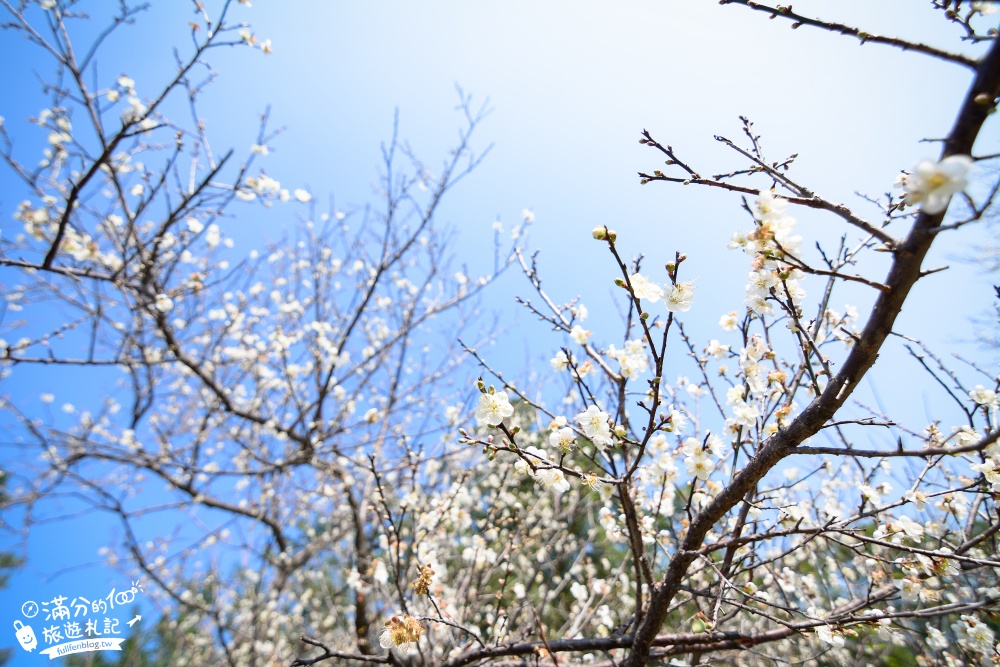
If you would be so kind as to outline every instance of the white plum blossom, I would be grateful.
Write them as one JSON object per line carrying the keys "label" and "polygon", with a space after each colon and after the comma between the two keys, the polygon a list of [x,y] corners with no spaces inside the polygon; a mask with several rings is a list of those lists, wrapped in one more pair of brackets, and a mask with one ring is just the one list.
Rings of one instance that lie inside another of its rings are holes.
{"label": "white plum blossom", "polygon": [[983,654],[991,654],[993,650],[994,632],[974,615],[962,615],[959,621],[952,624],[952,629],[958,639],[958,643],[973,651]]}
{"label": "white plum blossom", "polygon": [[610,345],[608,351],[608,355],[619,362],[620,372],[622,376],[628,379],[634,379],[644,372],[648,369],[648,360],[643,340],[630,340],[625,343],[624,349],[620,350],[616,349],[614,345]]}
{"label": "white plum blossom", "polygon": [[506,391],[499,391],[497,392],[487,392],[480,395],[478,409],[477,407],[476,417],[480,424],[486,424],[490,426],[496,426],[500,424],[504,418],[509,417],[513,414],[513,407],[509,402]]}
{"label": "white plum blossom", "polygon": [[914,503],[914,506],[917,511],[923,511],[926,507],[927,494],[921,491],[915,490],[910,490],[905,493],[903,497],[906,500]]}
{"label": "white plum blossom", "polygon": [[638,273],[634,273],[629,279],[635,298],[648,301],[654,303],[663,298],[664,293],[663,288]]}
{"label": "white plum blossom", "polygon": [[550,365],[552,369],[558,372],[562,372],[567,370],[571,361],[571,357],[567,355],[565,351],[559,350],[550,361]]}
{"label": "white plum blossom", "polygon": [[579,325],[575,325],[570,332],[570,337],[579,345],[586,345],[590,338],[591,332]]}
{"label": "white plum blossom", "polygon": [[686,312],[690,310],[694,295],[694,285],[689,281],[684,281],[674,285],[664,297],[664,303],[667,310],[671,312]]}
{"label": "white plum blossom", "polygon": [[154,307],[161,312],[167,312],[173,309],[174,303],[170,297],[163,293],[155,295]]}
{"label": "white plum blossom", "polygon": [[919,599],[922,586],[920,579],[915,577],[907,577],[894,580],[896,587],[900,590],[900,594],[903,600],[912,601]]}
{"label": "white plum blossom", "polygon": [[[728,247],[742,249],[753,257],[748,281],[745,287],[746,294],[744,303],[750,311],[759,316],[774,315],[774,308],[770,300],[772,295],[783,302],[790,301],[795,307],[805,298],[805,292],[797,283],[804,275],[786,261],[787,255],[796,253],[802,241],[801,237],[792,234],[796,221],[786,214],[787,200],[776,196],[772,190],[761,191],[755,203],[754,212],[757,227],[751,231],[736,233]],[[729,330],[728,326],[736,327],[735,313],[731,313],[732,318],[726,322],[720,321],[720,325]]]}
{"label": "white plum blossom", "polygon": [[970,467],[975,471],[983,474],[987,482],[991,484],[991,491],[995,493],[1000,491],[1000,456],[987,458],[985,462],[979,463],[973,463]]}
{"label": "white plum blossom", "polygon": [[557,448],[562,451],[567,452],[573,449],[576,443],[576,434],[571,427],[563,427],[552,432],[549,437],[549,444]]}
{"label": "white plum blossom", "polygon": [[965,189],[968,184],[967,175],[972,165],[972,158],[964,155],[952,155],[937,163],[926,160],[919,163],[910,174],[903,175],[897,180],[896,187],[901,187],[905,189],[903,200],[909,206],[920,204],[923,212],[933,215],[945,211],[953,195]]}
{"label": "white plum blossom", "polygon": [[986,389],[981,385],[977,385],[974,389],[969,392],[970,399],[978,405],[993,409],[997,409],[1000,404],[996,390]]}
{"label": "white plum blossom", "polygon": [[817,637],[823,642],[839,648],[845,646],[846,642],[845,638],[842,634],[834,632],[830,625],[821,625],[816,628]]}
{"label": "white plum blossom", "polygon": [[731,311],[722,316],[719,321],[719,325],[723,330],[728,332],[735,331],[739,324],[739,319],[737,311]]}
{"label": "white plum blossom", "polygon": [[704,349],[705,353],[717,359],[723,359],[729,352],[732,347],[728,344],[721,344],[717,339],[711,339],[709,343]]}
{"label": "white plum blossom", "polygon": [[886,523],[878,527],[872,536],[876,539],[884,539],[889,538],[889,541],[895,544],[900,544],[904,536],[914,542],[918,542],[924,536],[924,527],[919,523],[904,515],[898,518],[889,518]]}
{"label": "white plum blossom", "polygon": [[545,468],[536,471],[535,475],[535,479],[546,488],[550,489],[559,494],[560,494],[570,489],[570,484],[561,470],[554,468]]}
{"label": "white plum blossom", "polygon": [[609,422],[609,414],[600,410],[596,405],[592,405],[584,412],[579,414],[575,417],[575,421],[582,427],[587,438],[591,440],[597,447],[603,450],[608,446],[612,444],[610,427]]}
{"label": "white plum blossom", "polygon": [[519,457],[514,464],[515,473],[524,474],[534,476],[531,466],[536,466],[548,461],[547,453],[541,448],[530,446],[523,449],[523,457]]}
{"label": "white plum blossom", "polygon": [[681,451],[686,455],[685,463],[688,474],[702,480],[707,480],[715,468],[715,464],[710,457],[710,449],[695,438],[687,438]]}

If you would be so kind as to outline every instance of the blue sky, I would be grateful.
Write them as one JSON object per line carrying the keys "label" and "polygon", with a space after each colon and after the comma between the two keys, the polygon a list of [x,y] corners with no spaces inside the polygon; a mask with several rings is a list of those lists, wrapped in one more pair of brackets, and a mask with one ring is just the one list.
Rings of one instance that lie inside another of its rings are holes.
{"label": "blue sky", "polygon": [[[610,3],[590,1],[350,2],[256,0],[252,8],[234,7],[231,19],[250,22],[259,39],[272,39],[274,54],[233,47],[209,56],[218,76],[199,108],[217,151],[232,147],[241,155],[254,143],[259,115],[270,105],[272,126],[286,126],[262,166],[287,187],[307,187],[321,202],[332,196],[342,211],[372,202],[381,142],[388,138],[398,109],[401,134],[433,169],[457,136],[456,83],[482,101],[489,96],[493,113],[477,132],[478,147],[494,146],[485,163],[450,196],[439,218],[459,231],[454,253],[473,276],[491,265],[492,222],[499,218],[509,231],[528,207],[537,216],[531,235],[550,294],[559,302],[584,294],[598,339],[616,343],[620,335],[612,299],[613,262],[589,231],[602,223],[617,230],[624,255],[647,254],[651,266],[661,265],[678,250],[688,254],[684,277],[697,279],[698,297],[686,320],[696,341],[720,336],[718,316],[742,304],[746,258],[724,248],[732,232],[748,226],[736,195],[654,183],[640,187],[636,173],[662,167],[657,155],[637,142],[644,128],[706,172],[726,171],[741,165],[712,138],[716,133],[740,140],[739,114],[753,119],[773,160],[798,152],[794,175],[818,192],[878,217],[852,194],[887,192],[899,170],[937,154],[938,148],[920,139],[945,135],[970,77],[964,70],[918,55],[804,28],[711,0]],[[13,616],[23,600],[67,588],[85,591],[129,582],[98,563],[97,549],[109,541],[107,526],[89,516],[75,525],[38,529],[27,543],[29,563],[0,594],[0,621]],[[962,341],[971,338],[970,317],[987,311],[992,301],[990,279],[954,258],[988,236],[974,229],[943,243],[928,265],[951,263],[952,270],[921,284],[899,325],[941,350],[983,354]],[[171,72],[171,47],[187,42],[188,3],[158,1],[134,26],[116,35],[98,64],[106,82],[125,72],[134,79],[140,94],[152,92]],[[909,1],[798,0],[796,11],[975,53],[975,47],[958,45],[957,29],[944,25],[928,4]],[[0,110],[24,157],[41,148],[45,133],[22,122],[46,105],[37,83],[52,65],[12,33],[0,33],[4,91]],[[501,312],[509,333],[501,335],[492,357],[513,375],[562,344],[512,307],[514,294],[527,294],[527,283],[512,272],[487,292],[487,308]],[[237,252],[247,252],[295,225],[304,209],[289,207],[250,211],[225,232],[237,238]],[[899,389],[897,378],[908,374],[901,354],[888,351],[889,373],[875,378],[887,403],[910,410],[934,399],[920,389]],[[799,230],[808,240],[830,240],[848,231],[832,216],[798,210]],[[11,214],[21,196],[7,171],[0,169],[0,231],[15,229]],[[59,379],[41,374],[17,374],[0,392],[35,396]],[[997,130],[988,126],[979,152],[997,152]],[[82,3],[98,13],[102,3]]]}

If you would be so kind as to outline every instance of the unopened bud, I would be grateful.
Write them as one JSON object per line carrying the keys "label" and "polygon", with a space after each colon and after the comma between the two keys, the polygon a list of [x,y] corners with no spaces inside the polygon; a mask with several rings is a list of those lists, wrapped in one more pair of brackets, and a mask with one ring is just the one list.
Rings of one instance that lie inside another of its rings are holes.
{"label": "unopened bud", "polygon": [[607,233],[607,228],[604,226],[597,226],[592,231],[592,235],[595,240],[605,240]]}

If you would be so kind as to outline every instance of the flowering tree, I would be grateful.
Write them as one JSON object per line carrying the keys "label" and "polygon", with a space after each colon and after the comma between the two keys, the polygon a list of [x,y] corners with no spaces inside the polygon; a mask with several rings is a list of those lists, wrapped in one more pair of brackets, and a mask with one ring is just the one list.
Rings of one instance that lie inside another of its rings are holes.
{"label": "flowering tree", "polygon": [[[319,213],[307,190],[288,190],[259,167],[275,138],[265,118],[245,160],[215,155],[196,111],[206,53],[227,45],[271,49],[244,25],[229,23],[230,1],[213,16],[199,3],[189,52],[177,54],[177,77],[148,89],[124,75],[104,83],[92,64],[103,37],[82,56],[72,47],[73,3],[45,0],[34,7],[2,1],[16,29],[57,59],[49,107],[35,119],[50,134],[41,165],[29,168],[5,133],[3,156],[29,193],[14,215],[23,229],[3,235],[0,262],[19,282],[7,302],[27,313],[18,340],[2,344],[5,373],[55,365],[100,381],[124,378],[113,400],[54,419],[11,397],[3,405],[43,458],[39,469],[15,471],[31,485],[9,501],[40,512],[48,499],[66,493],[120,519],[127,551],[107,555],[146,577],[165,603],[170,664],[696,664],[706,661],[740,664],[996,664],[1000,468],[997,379],[975,363],[955,369],[909,334],[894,328],[931,245],[983,217],[1000,189],[1000,179],[974,194],[968,174],[993,156],[976,154],[973,144],[1000,97],[1000,45],[978,27],[990,4],[936,1],[944,19],[987,48],[979,59],[802,15],[790,8],[729,0],[772,17],[942,59],[973,74],[937,160],[922,162],[899,178],[900,193],[864,203],[878,218],[819,195],[793,177],[794,156],[774,160],[747,119],[740,142],[717,137],[739,160],[713,176],[646,131],[640,139],[665,166],[639,175],[643,182],[683,183],[742,195],[747,223],[729,242],[749,266],[742,302],[721,318],[719,340],[694,342],[683,319],[702,315],[682,255],[632,259],[639,244],[602,225],[592,235],[609,250],[608,279],[619,287],[624,331],[614,343],[585,328],[588,309],[579,297],[563,304],[542,288],[541,269],[517,244],[478,280],[447,270],[446,235],[434,225],[441,198],[478,163],[468,141],[482,116],[463,95],[460,141],[436,174],[394,139],[385,149],[381,214]],[[535,294],[522,305],[557,332],[549,386],[538,391],[513,382],[469,341],[460,344],[466,302],[510,262],[520,266]],[[908,423],[848,402],[885,347],[899,343],[951,402],[931,425]],[[227,248],[226,223],[244,207],[286,203],[308,212],[298,238],[240,260]],[[839,247],[813,249],[792,215],[798,206],[819,209],[846,227]],[[834,298],[856,286],[871,292],[871,308],[833,311]],[[463,351],[481,367],[474,389],[451,383]],[[153,521],[185,512],[194,526],[169,539]],[[195,120],[190,126],[167,117],[175,97],[190,102]],[[129,23],[138,11],[123,3],[109,31]],[[683,362],[687,377],[669,381]],[[889,258],[888,272],[870,259]]]}

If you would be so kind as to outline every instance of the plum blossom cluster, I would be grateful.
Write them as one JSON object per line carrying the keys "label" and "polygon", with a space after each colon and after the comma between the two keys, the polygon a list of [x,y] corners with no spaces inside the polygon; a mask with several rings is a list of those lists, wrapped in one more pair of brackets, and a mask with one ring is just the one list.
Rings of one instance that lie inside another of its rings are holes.
{"label": "plum blossom cluster", "polygon": [[554,491],[559,494],[569,490],[570,485],[565,475],[549,458],[546,450],[530,445],[521,452],[521,456],[514,466],[516,472],[533,478],[543,487]]}
{"label": "plum blossom cluster", "polygon": [[752,257],[751,268],[745,288],[745,306],[756,315],[774,315],[772,300],[776,299],[785,307],[798,307],[807,295],[798,283],[805,275],[788,260],[794,259],[803,238],[794,234],[795,220],[786,213],[787,200],[776,195],[773,190],[761,190],[754,207],[755,228],[747,232],[738,232],[733,235],[728,247],[741,249]]}
{"label": "plum blossom cluster", "polygon": [[715,469],[719,461],[725,458],[724,444],[723,439],[715,435],[709,434],[701,441],[692,437],[685,440],[682,451],[685,456],[685,464],[688,475],[701,480],[707,480]]}
{"label": "plum blossom cluster", "polygon": [[[662,300],[667,311],[672,312],[685,312],[689,311],[693,302],[695,288],[692,282],[688,281],[679,282],[662,286],[637,272],[632,274],[629,278],[633,296],[640,301],[647,301],[651,303],[656,303]],[[618,283],[624,285],[623,281]]]}
{"label": "plum blossom cluster", "polygon": [[611,431],[608,413],[603,411],[596,405],[591,405],[583,412],[575,416],[575,420],[584,432],[585,436],[600,449],[604,450],[612,444]]}
{"label": "plum blossom cluster", "polygon": [[409,649],[411,644],[417,643],[425,630],[416,618],[408,614],[393,615],[385,624],[384,628],[379,638],[380,645],[384,648],[395,648],[405,650]]}
{"label": "plum blossom cluster", "polygon": [[952,630],[958,638],[959,645],[971,652],[982,656],[988,663],[997,664],[1000,660],[1000,644],[994,644],[995,636],[993,630],[976,616],[971,614],[963,614],[958,621],[952,624]]}
{"label": "plum blossom cluster", "polygon": [[[726,401],[730,408],[732,416],[726,419],[724,434],[734,437],[739,431],[755,427],[761,415],[765,399],[780,397],[784,387],[785,375],[784,371],[766,368],[764,362],[774,356],[765,343],[762,335],[754,333],[749,339],[746,346],[739,352],[739,364],[742,382],[728,389],[726,393]],[[791,409],[791,405],[783,405],[778,411],[779,420],[786,419]],[[768,434],[776,430],[777,426],[774,422],[768,422],[766,429]]]}
{"label": "plum blossom cluster", "polygon": [[647,350],[642,339],[626,341],[623,349],[619,350],[612,344],[608,346],[607,355],[618,362],[620,375],[628,379],[634,379],[649,369]]}

